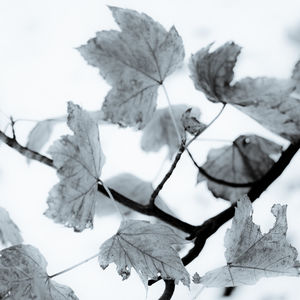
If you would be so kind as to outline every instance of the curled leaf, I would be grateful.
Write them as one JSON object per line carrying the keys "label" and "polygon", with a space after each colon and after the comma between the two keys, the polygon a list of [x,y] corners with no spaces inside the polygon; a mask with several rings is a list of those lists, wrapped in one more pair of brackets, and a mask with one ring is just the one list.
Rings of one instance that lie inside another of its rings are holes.
{"label": "curled leaf", "polygon": [[122,221],[117,233],[101,245],[99,255],[99,264],[104,270],[112,261],[116,264],[118,273],[122,276],[123,280],[127,279],[130,275],[132,266],[135,269],[145,286],[147,286],[148,279],[156,279],[160,276],[164,279],[173,279],[177,285],[180,280],[185,285],[189,286],[190,282],[189,274],[184,267],[178,254],[173,247],[173,245],[186,243],[187,242],[180,237],[168,226],[160,224],[151,224],[145,221],[130,220]]}
{"label": "curled leaf", "polygon": [[18,246],[13,246],[0,251],[0,299],[10,299],[27,300],[31,299],[56,300],[78,300],[78,299],[72,290],[68,287],[60,284],[50,279],[46,272],[47,263],[45,259],[41,254],[38,249],[30,245],[16,245]]}
{"label": "curled leaf", "polygon": [[20,231],[16,224],[13,222],[8,213],[4,208],[0,207],[0,241],[1,241],[3,245],[11,244],[12,245],[21,244],[23,241]]}
{"label": "curled leaf", "polygon": [[218,102],[226,102],[223,96],[225,89],[229,87],[229,85],[233,78],[233,69],[236,63],[238,55],[239,55],[242,48],[233,42],[228,42],[218,48],[214,52],[209,52],[212,44],[200,50],[191,57],[189,65],[191,73],[191,77],[194,83],[196,89],[202,91],[210,101],[217,103]]}
{"label": "curled leaf", "polygon": [[[180,146],[174,125],[170,114],[168,106],[167,108],[159,109],[156,111],[151,121],[146,126],[143,131],[141,142],[141,147],[144,151],[149,152],[156,152],[160,150],[163,146],[167,145],[169,152],[169,158],[171,159],[174,154],[176,153]],[[182,139],[186,139],[186,134],[181,119],[182,115],[189,107],[185,105],[173,105],[172,110],[174,117]]]}
{"label": "curled leaf", "polygon": [[289,244],[286,238],[287,227],[286,212],[287,205],[282,206],[278,204],[273,206],[271,210],[276,219],[274,226],[267,233],[263,235],[258,225],[254,224],[252,218],[252,208],[251,203],[248,197],[244,196],[238,202],[231,228],[227,230],[225,237],[225,244],[226,250],[225,254],[227,265],[207,273],[200,279],[200,283],[208,287],[220,287],[246,285],[255,284],[261,277],[292,276],[299,276],[299,263],[296,259],[298,254],[296,249]]}
{"label": "curled leaf", "polygon": [[[271,157],[272,154],[277,154],[281,152],[282,148],[281,146],[271,141],[256,135],[241,135],[233,142],[231,146],[227,146],[217,149],[212,149],[208,154],[207,160],[202,167],[207,174],[217,179],[238,184],[244,184],[254,182],[267,173],[274,163],[274,161]],[[234,202],[249,191],[250,187],[231,187],[210,180],[204,175],[199,172],[197,179],[198,183],[204,180],[207,180],[207,187],[212,192],[215,197],[219,197]]]}
{"label": "curled leaf", "polygon": [[199,135],[207,126],[203,123],[198,120],[200,112],[195,114],[195,110],[193,108],[189,108],[182,114],[181,119],[184,129],[192,135]]}
{"label": "curled leaf", "polygon": [[125,126],[132,126],[140,129],[144,127],[152,117],[156,107],[157,90],[167,76],[176,70],[182,62],[184,57],[184,50],[181,38],[173,26],[168,32],[158,23],[145,14],[141,14],[133,10],[125,9],[114,7],[109,7],[115,20],[121,29],[121,31],[102,31],[97,33],[95,38],[89,40],[86,45],[79,47],[79,51],[89,64],[98,68],[101,74],[112,87],[105,99],[102,109],[105,115],[106,120]]}
{"label": "curled leaf", "polygon": [[49,152],[52,156],[54,164],[57,169],[57,173],[61,181],[51,189],[47,202],[49,207],[45,213],[45,215],[51,218],[56,222],[61,223],[69,227],[73,227],[75,231],[80,231],[93,226],[93,219],[95,211],[95,205],[98,196],[97,187],[98,181],[104,161],[104,156],[101,149],[97,124],[90,116],[87,112],[84,111],[78,106],[69,101],[68,106],[68,125],[75,135],[68,135],[64,136],[50,147]]}

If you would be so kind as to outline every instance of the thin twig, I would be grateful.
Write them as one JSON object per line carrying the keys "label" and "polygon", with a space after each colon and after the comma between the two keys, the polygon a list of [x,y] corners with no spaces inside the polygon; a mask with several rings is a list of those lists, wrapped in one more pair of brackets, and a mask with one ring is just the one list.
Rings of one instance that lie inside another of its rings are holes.
{"label": "thin twig", "polygon": [[56,273],[52,275],[49,275],[48,278],[53,278],[57,276],[61,275],[72,270],[73,269],[74,269],[81,265],[86,263],[91,260],[97,257],[98,257],[99,253],[98,253],[94,255],[74,265],[68,268]]}
{"label": "thin twig", "polygon": [[9,146],[17,151],[21,154],[28,158],[36,160],[47,165],[51,167],[54,167],[53,162],[54,161],[45,156],[41,155],[41,154],[19,144],[15,138],[11,138],[1,131],[0,132],[0,140],[2,141]]}
{"label": "thin twig", "polygon": [[172,297],[175,290],[175,285],[174,280],[164,280],[165,284],[165,289],[162,295],[159,299],[160,300],[170,300]]}
{"label": "thin twig", "polygon": [[151,195],[149,202],[150,207],[154,205],[155,201],[156,198],[159,193],[165,184],[172,174],[176,167],[178,162],[180,159],[184,151],[185,147],[184,142],[182,142],[180,147],[174,160],[169,170],[160,183],[156,188]]}

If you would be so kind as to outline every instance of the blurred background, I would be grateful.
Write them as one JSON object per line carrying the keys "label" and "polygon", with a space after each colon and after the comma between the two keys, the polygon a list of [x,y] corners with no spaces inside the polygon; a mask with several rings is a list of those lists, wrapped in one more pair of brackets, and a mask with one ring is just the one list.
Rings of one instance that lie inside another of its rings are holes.
{"label": "blurred background", "polygon": [[[186,54],[184,66],[165,81],[172,104],[182,103],[199,107],[202,113],[200,121],[209,122],[218,112],[221,106],[208,102],[202,94],[194,89],[187,66],[191,54],[214,41],[216,47],[231,39],[243,48],[235,70],[235,80],[248,76],[271,76],[287,79],[300,56],[300,2],[296,0],[281,1],[277,0],[247,0],[147,1],[54,0],[50,1],[32,0],[0,0],[0,128],[10,133],[8,126],[10,116],[17,120],[15,128],[18,141],[25,146],[29,131],[35,126],[36,121],[65,115],[67,101],[73,101],[87,110],[99,110],[106,94],[110,88],[99,75],[97,69],[87,65],[75,48],[83,44],[99,30],[118,29],[106,5],[113,5],[144,12],[168,29],[174,24],[184,42]],[[94,229],[78,233],[53,222],[44,216],[48,192],[58,180],[54,170],[37,162],[27,163],[25,158],[5,145],[0,143],[0,205],[8,210],[12,218],[21,229],[25,243],[35,245],[48,260],[48,273],[53,274],[97,253],[99,246],[116,232],[120,221],[117,214],[94,219]],[[130,129],[121,129],[116,126],[101,125],[99,129],[103,150],[106,156],[102,180],[123,172],[129,172],[156,185],[167,171],[171,162],[166,160],[167,148],[155,153],[144,153],[140,148],[141,133]],[[215,199],[203,183],[196,185],[197,170],[185,154],[172,177],[160,194],[167,204],[181,219],[194,224],[200,224],[208,218],[228,207],[229,203],[221,199]],[[95,259],[55,279],[71,287],[81,300],[105,299],[146,299],[146,293],[143,285],[134,271],[128,280],[122,281],[112,264],[104,272],[99,266]],[[273,203],[288,204],[288,239],[300,251],[300,167],[300,154],[297,154],[283,175],[254,203],[254,219],[265,233],[275,220],[269,211]],[[227,107],[219,119],[190,149],[199,163],[203,163],[210,148],[224,146],[217,139],[233,140],[241,134],[255,133],[279,143],[286,148],[288,141],[271,133],[249,118],[233,108]],[[271,279],[262,279],[254,286],[240,287],[232,293],[231,299],[288,300],[298,299],[300,291],[299,278],[278,277]],[[213,236],[208,240],[201,254],[187,269],[192,274],[197,271],[200,275],[225,263],[223,242],[225,231],[230,225],[229,221]],[[173,299],[191,299],[200,292],[198,299],[222,299],[223,290],[211,288],[199,291],[201,287],[192,285],[190,290],[180,284],[176,289]],[[70,130],[61,122],[55,128],[50,140],[41,152],[46,153],[52,142]],[[148,299],[158,299],[165,285],[160,282],[148,289]],[[168,106],[160,90],[157,107]]]}

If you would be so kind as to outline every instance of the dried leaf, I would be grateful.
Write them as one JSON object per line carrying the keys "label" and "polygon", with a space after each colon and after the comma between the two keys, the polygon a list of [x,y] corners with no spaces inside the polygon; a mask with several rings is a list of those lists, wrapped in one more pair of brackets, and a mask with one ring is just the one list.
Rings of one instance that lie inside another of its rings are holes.
{"label": "dried leaf", "polygon": [[233,69],[236,63],[239,53],[240,55],[241,47],[232,42],[228,42],[218,48],[214,52],[209,52],[212,44],[202,49],[192,56],[190,60],[189,66],[191,73],[191,77],[194,83],[196,89],[202,91],[210,101],[217,103],[218,102],[225,102],[223,98],[224,91],[229,85],[233,78]]}
{"label": "dried leaf", "polygon": [[195,114],[195,110],[192,109],[194,108],[189,108],[182,114],[181,119],[182,124],[185,130],[191,134],[192,135],[196,135],[200,134],[203,130],[205,130],[207,126],[203,123],[198,120],[200,114]]}
{"label": "dried leaf", "polygon": [[98,32],[95,38],[89,40],[86,45],[79,47],[79,51],[89,64],[98,68],[101,74],[112,87],[106,97],[102,108],[107,120],[125,126],[133,126],[140,129],[144,127],[152,117],[156,107],[157,90],[167,76],[173,72],[181,65],[184,57],[184,50],[181,38],[173,26],[168,32],[158,23],[148,16],[132,10],[113,7],[109,7],[115,20],[121,29],[121,32],[116,30]]}
{"label": "dried leaf", "polygon": [[8,213],[4,208],[0,207],[0,241],[1,241],[3,245],[11,244],[12,245],[21,244],[23,241],[20,231],[16,224],[13,222]]}
{"label": "dried leaf", "polygon": [[[280,153],[282,149],[280,145],[256,135],[241,135],[235,140],[231,146],[227,146],[217,149],[212,149],[208,154],[207,160],[202,167],[209,175],[217,179],[235,183],[250,183],[259,179],[270,169],[274,162],[270,155]],[[222,184],[216,183],[208,179],[199,172],[197,180],[198,183],[206,179],[208,188],[215,197],[219,197],[234,202],[249,191],[250,187],[230,187]]]}
{"label": "dried leaf", "polygon": [[[141,142],[141,147],[144,151],[149,152],[156,152],[160,150],[163,146],[167,145],[169,152],[169,158],[171,159],[173,155],[177,152],[180,146],[176,132],[174,124],[170,115],[169,108],[158,109],[151,120],[146,126],[143,131]],[[185,105],[173,105],[172,108],[173,114],[182,139],[186,138],[185,130],[181,121],[181,117],[184,112],[189,108]]]}
{"label": "dried leaf", "polygon": [[10,300],[8,299],[28,300],[33,299],[54,300],[76,300],[78,299],[74,293],[69,287],[59,284],[48,277],[46,270],[47,262],[41,254],[38,249],[30,245],[17,245],[5,249],[0,252],[0,298]]}
{"label": "dried leaf", "polygon": [[50,147],[49,152],[52,156],[60,181],[51,190],[47,201],[49,207],[45,213],[45,215],[51,218],[56,222],[61,223],[68,227],[73,227],[75,231],[80,231],[93,226],[93,219],[95,211],[95,205],[98,195],[97,188],[98,178],[100,177],[101,171],[104,161],[104,156],[101,149],[98,130],[98,126],[88,113],[82,110],[79,106],[69,102],[68,105],[68,125],[74,133],[74,136],[68,135],[64,136]]}
{"label": "dried leaf", "polygon": [[[129,173],[122,173],[105,180],[105,185],[121,194],[130,199],[136,202],[144,205],[148,204],[151,196],[154,190],[152,186],[151,182],[145,181]],[[113,203],[111,199],[102,194],[99,194],[98,199],[96,203],[96,215],[101,216],[110,214],[115,212],[115,208]],[[173,214],[169,208],[163,200],[158,195],[155,202],[158,207],[164,211]],[[128,216],[135,212],[127,207],[119,203],[115,203],[117,204],[122,214]]]}
{"label": "dried leaf", "polygon": [[228,89],[226,97],[231,100],[226,101],[232,104],[237,108],[251,117],[271,131],[291,141],[297,141],[300,137],[300,101],[291,96],[291,94],[296,88],[295,80],[288,79],[284,80],[273,78],[260,77],[262,78],[246,78],[236,83],[232,88]]}
{"label": "dried leaf", "polygon": [[130,275],[132,266],[135,269],[146,287],[149,279],[157,279],[159,275],[164,279],[173,279],[177,285],[180,280],[185,285],[189,286],[190,282],[189,274],[184,267],[180,258],[172,246],[176,244],[182,244],[187,242],[180,237],[168,226],[160,224],[151,224],[145,221],[127,220],[122,222],[116,235],[109,239],[100,246],[99,263],[104,270],[112,261],[116,264],[118,273],[122,276],[123,280],[127,279]]}
{"label": "dried leaf", "polygon": [[286,213],[286,205],[282,206],[278,204],[273,206],[271,211],[276,219],[274,226],[266,234],[262,234],[258,225],[254,224],[252,218],[252,208],[251,203],[248,197],[244,195],[238,202],[231,229],[228,229],[225,236],[225,244],[226,250],[225,254],[227,265],[209,272],[201,278],[200,283],[208,287],[220,287],[246,285],[255,284],[261,277],[290,276],[299,276],[299,263],[296,259],[298,254],[295,248],[290,245],[286,239],[287,226]]}

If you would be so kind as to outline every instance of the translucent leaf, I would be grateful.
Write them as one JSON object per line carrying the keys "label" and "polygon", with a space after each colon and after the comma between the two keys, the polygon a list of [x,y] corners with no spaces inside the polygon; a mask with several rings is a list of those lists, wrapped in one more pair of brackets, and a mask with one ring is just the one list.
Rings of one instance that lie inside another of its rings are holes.
{"label": "translucent leaf", "polygon": [[232,42],[228,42],[211,53],[209,52],[212,44],[207,47],[202,49],[192,56],[190,60],[189,66],[191,74],[191,77],[194,83],[196,89],[202,91],[211,102],[224,102],[223,95],[224,97],[224,91],[229,85],[233,78],[233,69],[237,61],[237,57],[241,51],[241,47]]}
{"label": "translucent leaf", "polygon": [[114,7],[110,7],[114,18],[122,31],[102,31],[97,33],[95,38],[89,40],[86,45],[79,47],[79,51],[89,64],[98,68],[101,74],[112,87],[105,99],[102,109],[107,120],[125,126],[131,126],[139,128],[143,128],[149,121],[152,117],[156,107],[157,90],[165,78],[181,65],[184,57],[184,50],[181,38],[173,26],[168,32],[158,23],[148,16],[132,10]]}
{"label": "translucent leaf", "polygon": [[252,208],[251,203],[248,197],[244,196],[238,202],[231,228],[227,230],[225,237],[225,244],[226,250],[225,254],[227,265],[221,268],[216,269],[207,273],[201,278],[200,282],[208,287],[217,287],[234,286],[255,284],[261,277],[271,277],[287,275],[288,276],[299,276],[298,262],[296,260],[298,254],[295,248],[290,245],[286,239],[287,226],[286,213],[286,205],[282,206],[278,204],[273,206],[271,210],[276,219],[274,226],[266,234],[262,234],[258,225],[254,224],[252,218]]}
{"label": "translucent leaf", "polygon": [[39,299],[48,300],[76,300],[78,299],[69,287],[59,284],[48,277],[46,270],[47,262],[41,254],[38,249],[30,245],[16,245],[18,246],[13,246],[0,251],[0,298],[3,299],[12,300],[16,299],[21,300]]}
{"label": "translucent leaf", "polygon": [[132,266],[135,269],[146,287],[149,279],[157,279],[159,275],[164,279],[174,279],[176,284],[180,281],[185,285],[189,286],[190,280],[189,275],[184,267],[180,258],[172,246],[176,244],[182,244],[187,242],[180,237],[168,226],[160,224],[151,224],[145,221],[127,220],[122,222],[116,235],[109,239],[100,246],[99,263],[104,270],[112,261],[116,264],[118,273],[122,276],[123,280],[127,279],[130,275]]}
{"label": "translucent leaf", "polygon": [[[141,147],[144,151],[149,152],[156,152],[160,150],[163,146],[167,145],[169,152],[169,158],[171,159],[173,155],[177,152],[180,146],[174,125],[174,124],[170,115],[169,108],[163,108],[156,111],[151,121],[146,126],[143,131],[141,142]],[[181,119],[182,115],[189,107],[185,105],[173,105],[172,109],[177,126],[183,139],[187,137]]]}
{"label": "translucent leaf", "polygon": [[198,120],[200,114],[195,114],[195,110],[191,108],[190,108],[186,110],[181,117],[181,121],[183,126],[186,131],[193,135],[196,135],[201,133],[207,126],[203,123]]}
{"label": "translucent leaf", "polygon": [[228,103],[235,104],[235,107],[248,115],[271,131],[291,141],[297,141],[300,137],[300,100],[291,97],[291,93],[295,91],[296,87],[295,80],[288,79],[286,80],[262,77],[260,78],[246,78],[236,83],[232,88],[227,91]]}
{"label": "translucent leaf", "polygon": [[42,148],[48,141],[51,135],[55,121],[54,121],[50,119],[48,120],[44,120],[37,123],[34,128],[30,131],[27,142],[26,147],[37,152],[39,152]]}
{"label": "translucent leaf", "polygon": [[10,245],[20,244],[23,242],[22,235],[21,237],[20,231],[16,224],[12,221],[8,213],[4,208],[0,207],[0,241],[1,241],[3,245],[12,244]]}
{"label": "translucent leaf", "polygon": [[68,105],[68,125],[74,133],[74,136],[68,135],[64,136],[50,147],[49,152],[53,159],[60,181],[50,191],[48,199],[48,208],[45,215],[51,218],[56,222],[61,223],[69,227],[73,227],[75,231],[80,231],[93,226],[93,219],[95,211],[95,205],[98,195],[97,188],[98,178],[100,177],[102,166],[104,162],[104,156],[101,149],[98,130],[98,126],[88,113],[82,110],[79,106],[69,102]]}
{"label": "translucent leaf", "polygon": [[[261,178],[271,167],[274,163],[274,161],[270,156],[281,152],[282,148],[280,145],[256,135],[242,135],[235,140],[231,146],[227,146],[217,149],[212,149],[208,154],[207,160],[202,167],[209,175],[217,179],[235,183],[251,183]],[[219,197],[234,202],[249,191],[250,187],[230,187],[222,184],[216,183],[208,179],[199,172],[197,180],[198,183],[204,180],[207,180],[207,188],[213,193],[215,197]]]}
{"label": "translucent leaf", "polygon": [[[154,190],[152,186],[151,182],[145,181],[129,173],[122,173],[108,179],[104,182],[106,186],[113,189],[119,193],[132,200],[136,202],[144,205],[148,204],[151,196]],[[111,199],[102,194],[99,194],[98,199],[96,203],[96,215],[101,216],[110,214],[115,212],[115,208],[113,203]],[[163,200],[158,195],[155,201],[157,206],[166,212],[172,214],[171,210],[169,208]],[[133,211],[129,208],[119,203],[115,203],[117,204],[122,214],[127,216],[132,215]]]}

